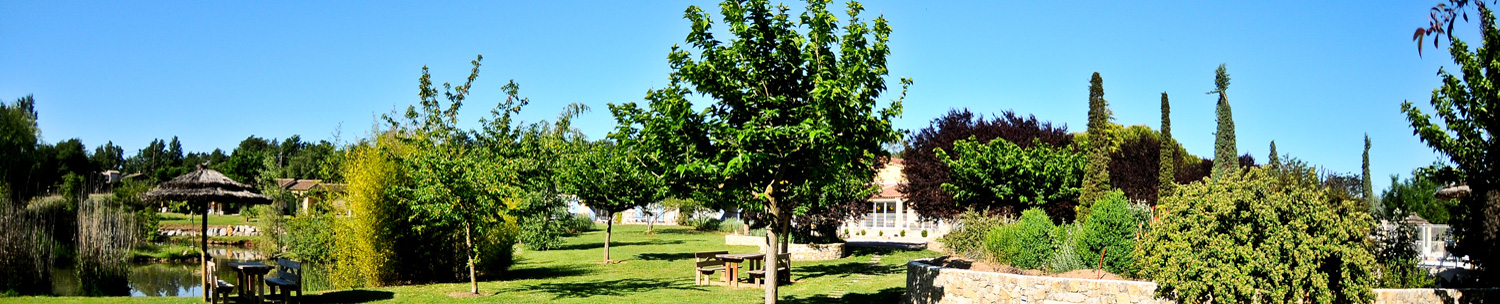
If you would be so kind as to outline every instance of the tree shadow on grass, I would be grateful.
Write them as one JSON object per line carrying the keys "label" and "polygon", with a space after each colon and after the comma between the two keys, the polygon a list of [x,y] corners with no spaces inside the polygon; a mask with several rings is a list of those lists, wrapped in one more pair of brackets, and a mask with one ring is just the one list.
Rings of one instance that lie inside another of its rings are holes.
{"label": "tree shadow on grass", "polygon": [[642,260],[663,260],[670,261],[691,259],[695,259],[695,254],[691,252],[685,252],[683,253],[643,253],[638,255],[638,258]]}
{"label": "tree shadow on grass", "polygon": [[867,262],[856,262],[852,261],[843,263],[800,266],[794,266],[793,271],[793,276],[799,279],[808,279],[829,276],[837,276],[844,277],[859,274],[878,276],[889,275],[904,272],[904,265],[873,265]]}
{"label": "tree shadow on grass", "polygon": [[813,295],[808,297],[789,298],[784,298],[779,302],[792,304],[815,303],[901,303],[906,289],[899,287],[891,287],[871,293],[849,293],[844,295],[840,298],[834,298],[828,295],[822,294]]}
{"label": "tree shadow on grass", "polygon": [[[651,240],[647,241],[630,242],[618,241],[610,242],[611,247],[633,246],[646,245],[662,245],[683,244],[684,240]],[[551,250],[583,250],[602,249],[604,244],[603,242],[591,242],[587,243],[570,244],[557,247]]]}
{"label": "tree shadow on grass", "polygon": [[668,289],[705,291],[705,288],[665,279],[618,279],[616,280],[602,280],[582,282],[562,283],[544,283],[526,286],[522,286],[497,292],[496,294],[521,291],[530,291],[547,293],[554,295],[553,299],[570,298],[586,298],[598,296],[626,296],[637,293]]}
{"label": "tree shadow on grass", "polygon": [[685,235],[694,234],[701,234],[710,233],[712,232],[700,231],[696,230],[692,228],[657,228],[654,232],[661,234],[681,234]]}
{"label": "tree shadow on grass", "polygon": [[549,279],[567,277],[589,275],[597,271],[588,265],[565,264],[567,265],[536,266],[528,267],[514,267],[492,278],[506,281],[532,279]]}
{"label": "tree shadow on grass", "polygon": [[343,291],[336,291],[328,292],[316,295],[309,295],[304,297],[303,301],[310,303],[364,303],[392,299],[395,293],[387,291],[365,290],[345,290]]}

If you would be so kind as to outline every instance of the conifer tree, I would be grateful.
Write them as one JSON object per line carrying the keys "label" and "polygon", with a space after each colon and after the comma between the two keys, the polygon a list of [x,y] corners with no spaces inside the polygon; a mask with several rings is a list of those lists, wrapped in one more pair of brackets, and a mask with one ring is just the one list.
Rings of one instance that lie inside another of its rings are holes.
{"label": "conifer tree", "polygon": [[1238,157],[1234,126],[1230,106],[1227,100],[1226,92],[1230,82],[1230,78],[1227,72],[1225,64],[1221,64],[1216,71],[1215,81],[1216,89],[1208,94],[1218,93],[1219,97],[1217,105],[1217,126],[1215,146],[1215,152],[1211,176],[1216,179],[1238,171]]}
{"label": "conifer tree", "polygon": [[1274,140],[1270,142],[1270,152],[1268,164],[1272,167],[1276,167],[1280,166],[1280,161]]}
{"label": "conifer tree", "polygon": [[1173,144],[1174,140],[1171,135],[1170,106],[1167,92],[1161,93],[1161,133],[1158,177],[1159,181],[1158,190],[1158,198],[1169,196],[1175,185],[1175,163],[1177,158]]}
{"label": "conifer tree", "polygon": [[1087,133],[1087,144],[1086,151],[1088,159],[1082,188],[1080,192],[1078,210],[1078,218],[1085,218],[1091,205],[1110,189],[1109,176],[1107,169],[1110,160],[1109,151],[1113,145],[1114,133],[1110,125],[1112,114],[1107,107],[1107,102],[1103,97],[1102,79],[1097,71],[1091,76]]}
{"label": "conifer tree", "polygon": [[1362,193],[1366,201],[1369,205],[1369,210],[1371,214],[1378,217],[1382,214],[1383,208],[1377,198],[1373,193],[1373,188],[1370,170],[1369,152],[1371,147],[1371,141],[1366,133],[1364,140],[1365,143],[1362,158]]}

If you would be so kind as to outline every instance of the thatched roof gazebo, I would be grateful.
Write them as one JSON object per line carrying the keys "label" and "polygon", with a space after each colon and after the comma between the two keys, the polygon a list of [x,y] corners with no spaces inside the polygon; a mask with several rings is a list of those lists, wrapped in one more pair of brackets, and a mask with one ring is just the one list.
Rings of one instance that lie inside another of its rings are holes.
{"label": "thatched roof gazebo", "polygon": [[1471,190],[1468,185],[1464,184],[1465,185],[1452,185],[1441,188],[1435,191],[1434,196],[1439,199],[1446,200],[1451,200],[1461,198],[1470,194]]}
{"label": "thatched roof gazebo", "polygon": [[254,187],[234,181],[218,171],[208,169],[203,164],[196,170],[160,184],[150,191],[141,195],[142,200],[154,202],[175,201],[184,201],[192,205],[200,206],[203,216],[201,235],[202,249],[200,258],[203,271],[204,301],[209,300],[208,290],[212,283],[208,281],[211,276],[208,269],[207,233],[208,209],[208,203],[271,204],[272,198],[260,194]]}

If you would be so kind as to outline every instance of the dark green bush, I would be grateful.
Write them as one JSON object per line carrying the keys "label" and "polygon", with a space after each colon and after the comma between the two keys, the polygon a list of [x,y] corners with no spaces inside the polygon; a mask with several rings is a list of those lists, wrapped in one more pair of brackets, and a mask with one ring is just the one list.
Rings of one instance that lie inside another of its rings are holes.
{"label": "dark green bush", "polygon": [[719,231],[721,224],[724,222],[715,218],[702,217],[698,218],[694,218],[687,220],[687,225],[693,227],[698,231]]}
{"label": "dark green bush", "polygon": [[1032,208],[1023,212],[1021,218],[1013,223],[1001,225],[990,232],[986,239],[986,247],[991,257],[998,261],[1008,262],[1012,266],[1027,269],[1038,269],[1053,253],[1053,248],[1050,236],[1055,227],[1045,212],[1038,208]]}
{"label": "dark green bush", "polygon": [[1077,252],[1087,265],[1096,265],[1100,260],[1101,253],[1104,253],[1103,266],[1104,270],[1124,276],[1134,276],[1139,270],[1135,251],[1138,235],[1145,222],[1149,220],[1149,213],[1143,208],[1131,206],[1123,192],[1113,191],[1104,195],[1098,202],[1094,203],[1091,214],[1083,223],[1076,245]]}
{"label": "dark green bush", "polygon": [[594,221],[588,216],[580,214],[574,214],[567,218],[564,223],[564,227],[567,233],[571,234],[575,234],[590,231],[594,229]]}

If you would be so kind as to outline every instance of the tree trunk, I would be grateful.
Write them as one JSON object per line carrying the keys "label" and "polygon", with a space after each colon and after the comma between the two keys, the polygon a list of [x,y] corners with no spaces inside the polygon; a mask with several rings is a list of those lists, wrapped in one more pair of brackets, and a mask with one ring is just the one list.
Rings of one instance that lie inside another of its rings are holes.
{"label": "tree trunk", "polygon": [[614,212],[609,212],[609,218],[607,221],[606,236],[604,244],[604,263],[607,264],[611,262],[609,254],[609,246],[611,241],[613,220],[614,216]]}
{"label": "tree trunk", "polygon": [[781,233],[782,240],[781,241],[781,252],[785,253],[789,252],[789,244],[791,243],[790,236],[790,225],[789,220],[784,220],[780,222],[780,228],[783,233]]}
{"label": "tree trunk", "polygon": [[202,278],[204,289],[204,301],[210,301],[209,292],[216,282],[211,282],[213,275],[208,266],[210,256],[207,250],[208,228],[207,219],[208,221],[207,210],[207,203],[204,204],[203,220],[201,223],[202,230],[200,230],[200,234],[202,245],[202,249],[200,259],[203,273]]}
{"label": "tree trunk", "polygon": [[[771,223],[766,230],[768,243],[767,250],[763,265],[764,265],[765,293],[764,300],[766,304],[773,304],[777,303],[779,282],[777,276],[778,262],[777,258],[780,252],[778,244],[780,240],[778,236],[782,234],[776,231],[781,229],[776,223]],[[780,217],[773,214],[773,217]]]}
{"label": "tree trunk", "polygon": [[465,224],[465,240],[468,250],[467,254],[468,259],[467,263],[468,265],[471,284],[471,293],[478,294],[475,266],[474,245],[472,239],[472,228],[471,224]]}

